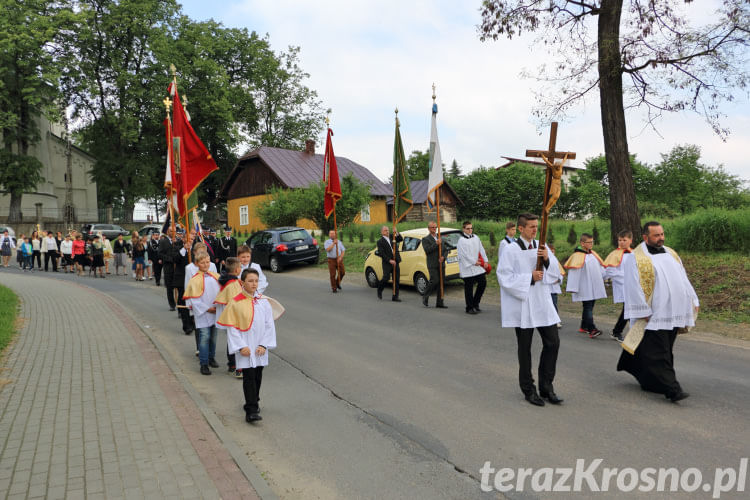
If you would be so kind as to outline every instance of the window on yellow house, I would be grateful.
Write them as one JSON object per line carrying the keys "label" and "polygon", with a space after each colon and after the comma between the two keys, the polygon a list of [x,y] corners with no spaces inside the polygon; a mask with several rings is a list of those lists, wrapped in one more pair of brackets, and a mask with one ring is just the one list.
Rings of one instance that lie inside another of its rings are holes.
{"label": "window on yellow house", "polygon": [[248,209],[248,205],[244,205],[239,207],[239,211],[240,225],[244,226],[249,224]]}
{"label": "window on yellow house", "polygon": [[362,222],[370,222],[370,207],[368,203],[361,211],[361,215],[360,217]]}

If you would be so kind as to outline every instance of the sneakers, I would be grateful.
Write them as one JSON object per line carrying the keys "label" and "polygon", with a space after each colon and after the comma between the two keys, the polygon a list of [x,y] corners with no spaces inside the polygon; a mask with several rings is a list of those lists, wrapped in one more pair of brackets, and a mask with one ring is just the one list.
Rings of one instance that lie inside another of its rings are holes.
{"label": "sneakers", "polygon": [[242,379],[243,377],[242,370],[240,369],[234,371],[234,377],[238,379]]}
{"label": "sneakers", "polygon": [[208,366],[209,365],[201,365],[200,368],[200,373],[203,375],[211,375],[211,372]]}
{"label": "sneakers", "polygon": [[613,330],[610,335],[612,339],[622,343],[624,339],[621,333],[615,333]]}
{"label": "sneakers", "polygon": [[598,329],[595,328],[589,331],[589,338],[593,339],[601,335],[602,333],[602,331]]}
{"label": "sneakers", "polygon": [[588,330],[583,328],[579,328],[578,331],[578,333],[583,333],[588,334],[591,332]]}

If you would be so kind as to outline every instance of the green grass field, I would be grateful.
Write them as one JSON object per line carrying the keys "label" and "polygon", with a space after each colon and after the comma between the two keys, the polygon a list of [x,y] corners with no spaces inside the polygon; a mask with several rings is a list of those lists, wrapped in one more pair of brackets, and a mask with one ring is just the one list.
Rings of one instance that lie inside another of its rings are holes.
{"label": "green grass field", "polygon": [[2,351],[10,342],[16,331],[16,323],[18,300],[17,296],[8,288],[0,286],[0,351]]}

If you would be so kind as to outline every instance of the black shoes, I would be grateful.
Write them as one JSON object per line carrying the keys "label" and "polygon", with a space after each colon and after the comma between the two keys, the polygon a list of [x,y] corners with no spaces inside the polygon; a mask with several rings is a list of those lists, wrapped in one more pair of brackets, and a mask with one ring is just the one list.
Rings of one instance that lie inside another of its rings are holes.
{"label": "black shoes", "polygon": [[481,313],[483,311],[478,307],[474,307],[475,312],[477,313]]}
{"label": "black shoes", "polygon": [[211,375],[211,372],[208,366],[209,365],[201,365],[200,368],[200,373],[204,375]]}
{"label": "black shoes", "polygon": [[427,295],[423,295],[422,300],[422,302],[425,307],[429,307],[428,301],[428,297]]}
{"label": "black shoes", "polygon": [[691,395],[688,395],[690,394],[683,391],[679,391],[679,392],[669,395],[665,396],[669,399],[674,403],[687,398]]}
{"label": "black shoes", "polygon": [[545,403],[535,391],[535,392],[528,394],[525,395],[525,399],[530,403],[533,405],[538,406],[545,406]]}
{"label": "black shoes", "polygon": [[438,302],[435,307],[438,308],[442,308],[447,309],[447,305],[446,307],[442,302]]}
{"label": "black shoes", "polygon": [[341,290],[342,288],[340,284],[337,285],[338,290]]}
{"label": "black shoes", "polygon": [[382,300],[382,290],[379,290],[378,289],[377,294],[378,299]]}
{"label": "black shoes", "polygon": [[333,290],[332,288],[332,293],[337,293],[338,290],[334,288]]}
{"label": "black shoes", "polygon": [[264,418],[258,413],[251,413],[246,415],[246,422],[250,423],[254,423],[255,422],[260,421]]}
{"label": "black shoes", "polygon": [[395,302],[401,302],[401,299],[398,298],[398,296],[392,296],[392,301]]}
{"label": "black shoes", "polygon": [[466,311],[467,314],[471,314],[474,315],[479,313],[473,308],[470,308],[466,309]]}
{"label": "black shoes", "polygon": [[209,364],[210,367],[215,368],[219,368],[219,364],[217,363],[215,359],[210,359],[208,364]]}
{"label": "black shoes", "polygon": [[560,404],[564,401],[563,399],[558,397],[554,392],[549,392],[551,393],[541,393],[541,397],[548,400],[550,404]]}
{"label": "black shoes", "polygon": [[173,307],[170,306],[169,310],[171,311],[175,311],[176,309],[177,308]]}

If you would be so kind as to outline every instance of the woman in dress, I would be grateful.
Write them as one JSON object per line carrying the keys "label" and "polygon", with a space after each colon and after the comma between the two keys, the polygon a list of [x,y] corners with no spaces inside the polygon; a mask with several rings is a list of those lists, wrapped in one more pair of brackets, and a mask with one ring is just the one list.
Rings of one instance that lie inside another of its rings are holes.
{"label": "woman in dress", "polygon": [[85,245],[82,234],[77,232],[75,235],[75,239],[73,242],[73,246],[72,253],[76,268],[78,276],[81,276],[84,270],[86,264]]}
{"label": "woman in dress", "polygon": [[133,262],[135,266],[135,281],[143,281],[143,271],[145,260],[145,247],[140,238],[134,236],[133,243],[132,254],[133,258]]}

